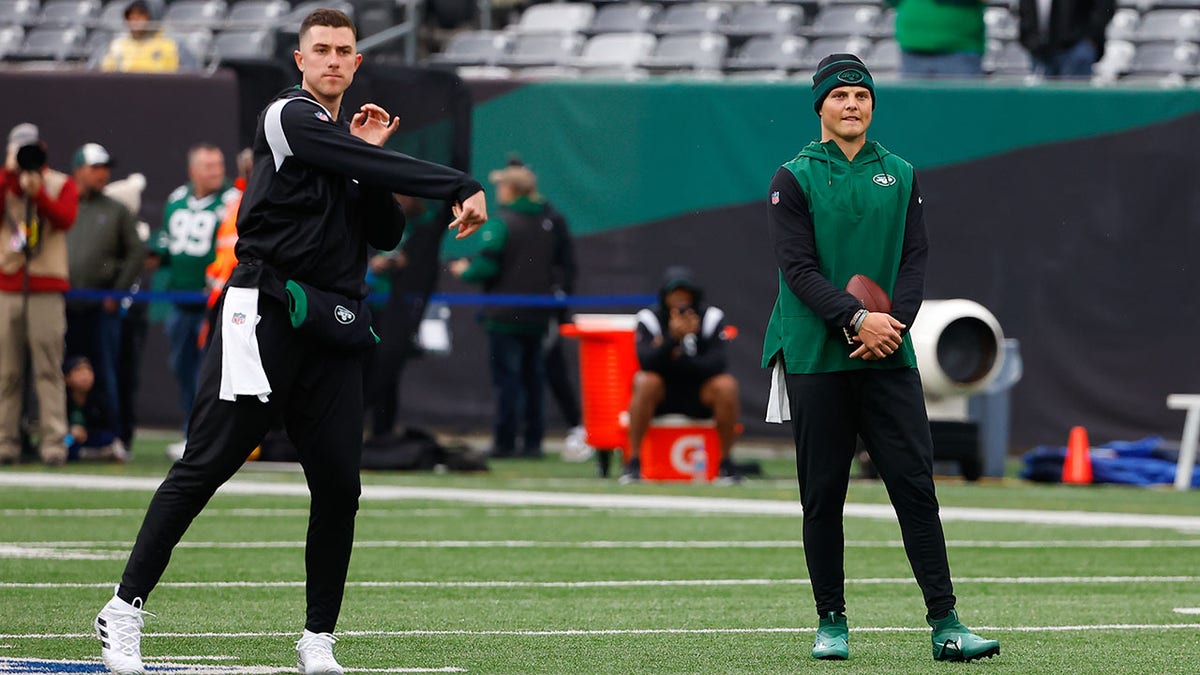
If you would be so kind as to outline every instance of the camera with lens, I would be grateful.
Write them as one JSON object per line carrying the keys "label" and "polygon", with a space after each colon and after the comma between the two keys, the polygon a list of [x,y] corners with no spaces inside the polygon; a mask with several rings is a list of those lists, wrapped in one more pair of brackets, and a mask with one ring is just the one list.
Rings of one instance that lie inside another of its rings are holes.
{"label": "camera with lens", "polygon": [[18,166],[21,171],[39,172],[46,166],[48,159],[46,151],[40,143],[34,143],[18,148],[16,155],[16,161]]}

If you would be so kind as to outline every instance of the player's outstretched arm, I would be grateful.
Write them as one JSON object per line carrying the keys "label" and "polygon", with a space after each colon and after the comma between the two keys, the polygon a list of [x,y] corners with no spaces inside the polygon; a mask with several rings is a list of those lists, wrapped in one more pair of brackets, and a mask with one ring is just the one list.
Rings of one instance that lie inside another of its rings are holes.
{"label": "player's outstretched arm", "polygon": [[346,132],[328,119],[328,115],[315,102],[302,98],[276,100],[265,112],[264,129],[278,168],[287,157],[293,157],[311,166],[338,173],[357,180],[366,186],[428,199],[461,202],[483,189],[480,183],[461,171],[378,147]]}

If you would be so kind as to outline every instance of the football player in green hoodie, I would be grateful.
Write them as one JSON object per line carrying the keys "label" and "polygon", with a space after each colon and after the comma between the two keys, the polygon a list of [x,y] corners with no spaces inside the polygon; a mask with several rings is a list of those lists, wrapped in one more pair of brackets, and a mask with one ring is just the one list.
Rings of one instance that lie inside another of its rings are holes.
{"label": "football player in green hoodie", "polygon": [[[822,140],[812,142],[776,172],[769,191],[768,228],[779,271],[779,294],[766,332],[763,365],[776,368],[775,382],[786,382],[786,392],[772,391],[773,412],[792,421],[804,522],[804,550],[820,622],[811,655],[819,659],[847,659],[849,654],[844,592],[844,540],[842,514],[857,437],[863,438],[897,513],[908,558],[925,599],[935,660],[967,661],[999,654],[999,642],[977,636],[959,622],[932,476],[932,444],[916,360],[907,330],[922,303],[927,248],[921,196],[911,164],[865,137],[875,111],[874,83],[864,63],[852,54],[832,54],[821,61],[813,78],[814,108],[820,119]],[[877,282],[892,300],[891,312],[868,312],[844,287],[854,274],[864,274]]]}

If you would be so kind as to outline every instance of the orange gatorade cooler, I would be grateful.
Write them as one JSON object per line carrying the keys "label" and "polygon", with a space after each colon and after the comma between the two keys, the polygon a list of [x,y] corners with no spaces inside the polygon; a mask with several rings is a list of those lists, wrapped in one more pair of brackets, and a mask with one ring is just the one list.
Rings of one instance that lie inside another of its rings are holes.
{"label": "orange gatorade cooler", "polygon": [[587,444],[601,450],[621,449],[624,454],[628,454],[628,434],[620,422],[620,415],[627,409],[632,393],[632,379],[638,368],[634,339],[637,318],[633,315],[576,314],[573,323],[560,326],[561,335],[579,340],[583,424],[587,434]]}
{"label": "orange gatorade cooler", "polygon": [[642,477],[648,480],[710,482],[718,476],[721,459],[719,436],[712,420],[695,419],[679,415],[666,415],[654,419],[643,439],[640,456]]}

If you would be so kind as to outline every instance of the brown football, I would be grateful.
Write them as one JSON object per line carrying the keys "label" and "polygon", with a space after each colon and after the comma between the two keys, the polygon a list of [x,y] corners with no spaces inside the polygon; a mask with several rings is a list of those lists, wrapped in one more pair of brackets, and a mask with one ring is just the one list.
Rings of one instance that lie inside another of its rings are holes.
{"label": "brown football", "polygon": [[865,275],[856,274],[851,277],[846,286],[846,291],[858,299],[865,309],[871,312],[891,312],[891,302],[889,297],[877,283]]}

